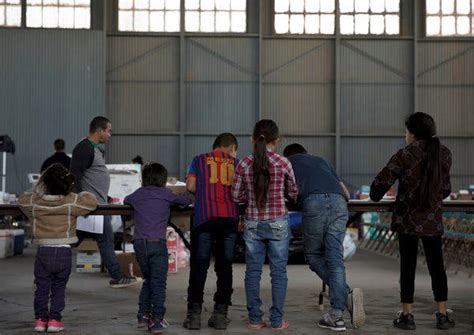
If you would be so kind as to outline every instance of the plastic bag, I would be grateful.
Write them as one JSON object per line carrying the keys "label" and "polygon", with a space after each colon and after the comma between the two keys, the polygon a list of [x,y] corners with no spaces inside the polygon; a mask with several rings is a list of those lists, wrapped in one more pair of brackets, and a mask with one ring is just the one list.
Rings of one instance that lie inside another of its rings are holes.
{"label": "plastic bag", "polygon": [[344,251],[343,256],[344,260],[348,260],[352,258],[356,252],[357,248],[357,247],[350,234],[348,233],[346,233],[344,238],[343,245]]}

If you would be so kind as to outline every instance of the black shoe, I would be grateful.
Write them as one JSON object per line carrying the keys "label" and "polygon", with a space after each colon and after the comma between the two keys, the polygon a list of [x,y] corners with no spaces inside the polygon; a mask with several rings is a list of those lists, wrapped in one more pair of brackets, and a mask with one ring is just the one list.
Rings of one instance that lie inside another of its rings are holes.
{"label": "black shoe", "polygon": [[124,288],[132,286],[143,281],[140,277],[136,277],[125,276],[120,279],[111,279],[109,282],[110,287],[113,288]]}
{"label": "black shoe", "polygon": [[208,326],[219,330],[223,330],[227,329],[227,326],[229,322],[228,318],[227,320],[228,305],[224,304],[215,304],[213,313],[208,321]]}
{"label": "black shoe", "polygon": [[202,304],[196,303],[188,303],[187,315],[186,318],[183,323],[183,327],[192,330],[197,330],[201,329],[201,318]]}
{"label": "black shoe", "polygon": [[436,315],[436,321],[437,319],[436,328],[439,329],[449,329],[455,326],[455,322],[449,315],[449,314],[446,315],[439,312],[437,312]]}
{"label": "black shoe", "polygon": [[416,328],[414,317],[411,313],[406,315],[402,313],[404,312],[399,312],[399,314],[398,318],[393,321],[393,323],[394,327],[406,330],[415,330]]}
{"label": "black shoe", "polygon": [[341,318],[343,317],[336,319],[332,319],[328,312],[327,314],[324,315],[323,319],[322,319],[318,322],[318,326],[321,328],[328,329],[335,331],[340,331],[338,332],[346,331],[345,321]]}

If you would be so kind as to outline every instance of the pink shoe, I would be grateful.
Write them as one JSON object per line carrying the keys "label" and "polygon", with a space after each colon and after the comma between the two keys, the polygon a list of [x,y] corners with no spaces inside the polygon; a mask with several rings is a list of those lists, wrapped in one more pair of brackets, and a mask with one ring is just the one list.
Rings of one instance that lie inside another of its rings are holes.
{"label": "pink shoe", "polygon": [[283,320],[281,325],[279,325],[281,326],[276,328],[272,327],[272,330],[278,331],[288,329],[289,327],[289,322],[285,320]]}
{"label": "pink shoe", "polygon": [[254,324],[249,322],[247,325],[247,328],[251,330],[260,330],[265,327],[267,326],[266,322],[262,320],[257,324]]}
{"label": "pink shoe", "polygon": [[46,332],[47,322],[42,320],[43,319],[37,319],[35,322],[34,327],[34,331],[37,332]]}
{"label": "pink shoe", "polygon": [[62,322],[55,320],[49,320],[47,324],[47,332],[52,333],[60,332],[64,330],[64,325]]}

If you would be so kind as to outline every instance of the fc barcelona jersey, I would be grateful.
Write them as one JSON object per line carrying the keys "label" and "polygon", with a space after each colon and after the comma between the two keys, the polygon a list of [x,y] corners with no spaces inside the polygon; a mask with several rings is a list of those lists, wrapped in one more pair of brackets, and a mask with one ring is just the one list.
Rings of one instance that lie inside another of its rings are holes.
{"label": "fc barcelona jersey", "polygon": [[214,151],[196,156],[191,163],[188,173],[188,177],[196,177],[196,188],[194,208],[195,213],[194,224],[198,225],[207,221],[215,217],[238,217],[238,208],[236,203],[232,199],[231,190],[234,171],[238,161],[230,155],[220,150],[214,150]]}

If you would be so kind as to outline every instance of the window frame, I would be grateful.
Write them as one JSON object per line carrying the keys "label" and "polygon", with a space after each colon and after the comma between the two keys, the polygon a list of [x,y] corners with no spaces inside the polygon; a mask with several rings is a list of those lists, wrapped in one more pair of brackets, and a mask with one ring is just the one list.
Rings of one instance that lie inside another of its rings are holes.
{"label": "window frame", "polygon": [[[457,14],[456,10],[457,6],[457,0],[454,0],[454,13],[449,15],[427,14],[427,0],[423,0],[423,6],[422,10],[423,16],[422,25],[423,29],[422,38],[429,40],[441,40],[445,41],[460,40],[465,40],[469,41],[474,39],[474,1],[470,0],[471,9],[471,13],[466,15],[470,18],[470,33],[465,35],[456,35],[458,34],[450,35],[441,35],[443,34],[435,35],[427,35],[427,20],[429,16],[442,18],[444,16],[454,16],[457,20],[457,17],[462,16],[467,16],[462,14],[461,15]],[[443,0],[439,0],[440,2],[440,12],[441,10]],[[440,22],[440,33],[443,25]]]}

